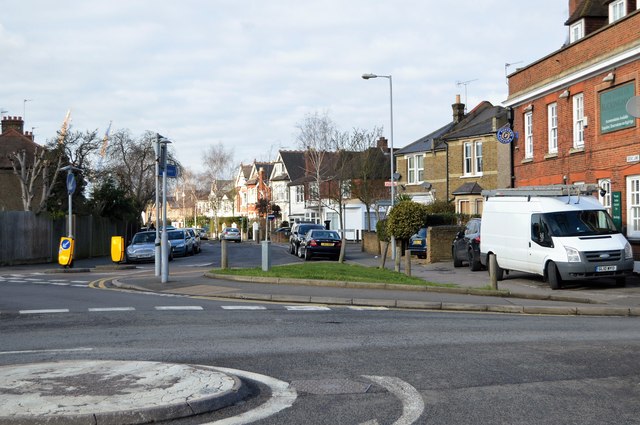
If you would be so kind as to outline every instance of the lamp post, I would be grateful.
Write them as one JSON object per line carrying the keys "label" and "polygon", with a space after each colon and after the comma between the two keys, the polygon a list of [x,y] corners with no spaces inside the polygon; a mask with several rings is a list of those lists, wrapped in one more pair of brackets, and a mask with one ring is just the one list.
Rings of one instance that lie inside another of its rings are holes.
{"label": "lamp post", "polygon": [[[393,136],[394,132],[393,125],[393,98],[392,79],[392,75],[379,75],[371,73],[365,73],[361,77],[366,80],[376,78],[386,78],[389,80],[390,104],[390,162],[391,204],[391,208],[393,208],[395,201],[394,156],[394,147]],[[395,259],[396,255],[396,247],[395,238],[392,234],[391,238],[392,248],[392,258]]]}

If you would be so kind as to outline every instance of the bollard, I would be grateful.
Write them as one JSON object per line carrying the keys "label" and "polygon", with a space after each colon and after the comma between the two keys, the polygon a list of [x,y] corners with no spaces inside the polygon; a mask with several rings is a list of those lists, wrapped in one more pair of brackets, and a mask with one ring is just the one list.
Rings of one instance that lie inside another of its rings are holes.
{"label": "bollard", "polygon": [[262,271],[269,271],[271,268],[271,261],[270,248],[271,242],[269,241],[263,241],[261,242],[262,246]]}
{"label": "bollard", "polygon": [[221,269],[226,270],[228,267],[228,259],[227,246],[227,242],[225,238],[220,241],[221,245]]}
{"label": "bollard", "polygon": [[490,284],[492,289],[497,290],[498,288],[498,266],[496,256],[496,255],[492,253],[490,254],[489,255],[489,266]]}

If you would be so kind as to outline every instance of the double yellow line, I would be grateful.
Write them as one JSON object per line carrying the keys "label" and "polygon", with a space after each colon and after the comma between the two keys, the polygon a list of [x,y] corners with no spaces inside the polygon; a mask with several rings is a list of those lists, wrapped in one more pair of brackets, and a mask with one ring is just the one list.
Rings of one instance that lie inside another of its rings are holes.
{"label": "double yellow line", "polygon": [[89,288],[96,289],[112,289],[106,286],[106,282],[110,281],[114,278],[102,278],[104,279],[99,279],[91,282],[87,285]]}

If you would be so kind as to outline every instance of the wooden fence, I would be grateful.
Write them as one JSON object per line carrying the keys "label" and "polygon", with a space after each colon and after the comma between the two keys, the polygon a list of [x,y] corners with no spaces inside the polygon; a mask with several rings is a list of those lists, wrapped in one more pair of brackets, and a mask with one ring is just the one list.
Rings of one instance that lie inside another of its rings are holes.
{"label": "wooden fence", "polygon": [[[67,219],[52,219],[43,214],[38,216],[30,212],[14,211],[0,212],[0,266],[49,262],[57,262],[60,237],[67,236]],[[72,234],[75,240],[75,249],[74,258],[78,259],[110,255],[111,236],[123,236],[127,242],[137,230],[137,223],[116,222],[100,217],[74,215]]]}

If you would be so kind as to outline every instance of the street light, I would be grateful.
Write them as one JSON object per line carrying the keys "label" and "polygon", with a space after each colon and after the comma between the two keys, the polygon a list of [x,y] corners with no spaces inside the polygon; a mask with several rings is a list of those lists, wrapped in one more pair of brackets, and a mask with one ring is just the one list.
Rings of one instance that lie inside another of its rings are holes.
{"label": "street light", "polygon": [[[371,73],[365,73],[361,77],[366,80],[376,78],[386,78],[389,80],[390,100],[390,168],[391,208],[393,208],[395,200],[395,194],[394,161],[393,125],[393,100],[392,77],[391,75],[379,75]],[[392,248],[392,257],[394,260],[396,255],[395,250],[396,247],[394,235],[391,236]]]}

